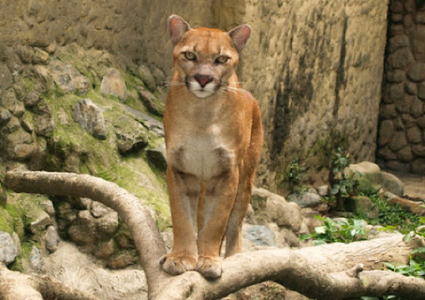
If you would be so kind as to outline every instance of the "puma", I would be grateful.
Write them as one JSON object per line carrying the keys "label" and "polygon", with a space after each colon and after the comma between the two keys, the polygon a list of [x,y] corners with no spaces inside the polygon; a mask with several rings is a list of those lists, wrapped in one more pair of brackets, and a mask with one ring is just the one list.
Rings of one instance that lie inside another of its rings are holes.
{"label": "puma", "polygon": [[256,167],[259,160],[263,139],[260,111],[258,104],[250,93],[240,88],[235,70],[238,63],[239,55],[251,34],[250,26],[242,25],[228,32],[209,28],[191,28],[185,20],[175,14],[169,18],[169,29],[174,49],[173,53],[175,70],[168,93],[164,115],[165,138],[168,164],[166,175],[172,217],[174,240],[172,252],[161,258],[160,264],[167,273],[175,275],[191,270],[196,270],[206,278],[219,278],[222,272],[220,254],[222,242],[226,237],[225,258],[241,251],[241,229],[250,199]]}

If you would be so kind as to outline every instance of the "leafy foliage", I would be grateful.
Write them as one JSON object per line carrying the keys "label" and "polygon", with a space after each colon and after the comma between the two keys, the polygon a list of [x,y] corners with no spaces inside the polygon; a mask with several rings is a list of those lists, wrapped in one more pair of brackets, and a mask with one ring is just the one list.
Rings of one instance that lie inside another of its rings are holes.
{"label": "leafy foliage", "polygon": [[288,174],[287,176],[287,180],[289,185],[290,193],[299,192],[300,189],[305,176],[305,168],[299,164],[299,163],[298,159],[294,158],[289,166]]}
{"label": "leafy foliage", "polygon": [[312,238],[314,245],[319,245],[329,243],[339,242],[344,243],[350,243],[356,241],[363,240],[367,240],[369,232],[366,230],[365,225],[366,223],[362,220],[352,219],[348,219],[346,223],[345,220],[333,220],[330,218],[324,218],[320,216],[316,216],[316,218],[324,222],[323,226],[315,227],[315,232],[312,234],[305,234],[301,236],[301,240],[304,240]]}
{"label": "leafy foliage", "polygon": [[357,194],[357,190],[358,182],[354,177],[355,173],[350,173],[345,171],[349,166],[351,162],[348,154],[343,154],[342,148],[337,147],[332,157],[331,166],[329,176],[329,191],[331,196],[335,197],[336,201],[337,210],[343,210],[344,206],[344,202],[346,198],[350,198]]}
{"label": "leafy foliage", "polygon": [[367,195],[372,201],[379,209],[380,213],[378,219],[371,219],[367,221],[373,225],[378,225],[378,224],[383,226],[392,227],[396,230],[398,230],[403,233],[407,233],[415,229],[422,224],[424,224],[425,220],[421,220],[420,216],[408,212],[403,209],[400,204],[389,204],[387,198],[381,196],[377,193]]}

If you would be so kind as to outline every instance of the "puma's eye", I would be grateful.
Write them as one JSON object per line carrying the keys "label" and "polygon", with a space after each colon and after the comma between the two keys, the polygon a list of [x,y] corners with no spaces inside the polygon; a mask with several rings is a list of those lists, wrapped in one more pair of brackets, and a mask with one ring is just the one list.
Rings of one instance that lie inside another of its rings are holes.
{"label": "puma's eye", "polygon": [[184,55],[187,60],[194,61],[196,60],[196,55],[192,52],[184,52]]}
{"label": "puma's eye", "polygon": [[229,59],[229,57],[227,56],[220,56],[216,58],[215,62],[221,64],[222,64],[226,63]]}

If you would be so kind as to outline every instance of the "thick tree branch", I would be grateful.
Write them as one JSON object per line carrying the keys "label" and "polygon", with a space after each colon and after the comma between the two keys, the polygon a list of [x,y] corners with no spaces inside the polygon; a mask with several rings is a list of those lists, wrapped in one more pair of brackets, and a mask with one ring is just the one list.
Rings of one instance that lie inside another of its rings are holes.
{"label": "thick tree branch", "polygon": [[[298,249],[300,250],[279,249],[242,253],[224,260],[222,277],[215,281],[208,281],[195,272],[186,273],[169,281],[165,290],[156,298],[161,300],[170,299],[218,299],[243,288],[257,283],[270,280],[279,283],[288,288],[315,299],[346,299],[368,295],[372,296],[395,295],[406,297],[413,300],[425,299],[425,283],[424,279],[403,276],[389,271],[362,271],[363,267],[358,265],[346,271],[333,271],[333,267],[340,268],[338,264],[330,264],[324,269],[316,265],[309,255],[311,251],[304,251],[311,248]],[[318,254],[331,258],[326,252],[328,247],[314,247]],[[373,243],[361,242],[364,248],[374,247]],[[394,243],[395,239],[389,238],[379,242]]]}
{"label": "thick tree branch", "polygon": [[406,297],[410,299],[425,299],[425,281],[422,279],[406,277],[387,271],[361,271],[366,270],[380,269],[383,262],[397,262],[406,263],[412,248],[403,242],[401,234],[385,238],[348,244],[335,244],[292,250],[286,249],[268,250],[239,254],[224,260],[222,277],[214,281],[207,281],[198,272],[188,272],[180,276],[170,277],[159,269],[158,258],[165,253],[165,247],[154,221],[149,212],[136,197],[114,184],[92,176],[67,173],[25,172],[8,172],[5,180],[6,186],[17,192],[22,192],[85,197],[98,201],[116,210],[133,234],[136,245],[141,255],[142,263],[148,279],[150,299],[217,299],[248,286],[268,280],[274,281],[314,299],[343,299],[367,295],[378,296],[393,294]]}
{"label": "thick tree branch", "polygon": [[140,255],[142,266],[146,275],[150,292],[154,293],[161,288],[160,283],[170,277],[159,269],[158,264],[160,257],[166,253],[165,246],[155,222],[150,213],[142,204],[139,199],[114,183],[109,182],[99,178],[88,175],[71,173],[37,172],[26,171],[24,172],[8,172],[5,178],[5,185],[16,192],[36,193],[41,194],[64,196],[86,197],[102,203],[115,210],[126,224],[131,232]]}

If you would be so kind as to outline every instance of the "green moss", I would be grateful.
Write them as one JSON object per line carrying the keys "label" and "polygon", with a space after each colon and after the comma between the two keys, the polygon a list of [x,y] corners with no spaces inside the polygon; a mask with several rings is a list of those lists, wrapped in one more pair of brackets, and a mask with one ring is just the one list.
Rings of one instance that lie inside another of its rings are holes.
{"label": "green moss", "polygon": [[[15,222],[14,218],[10,215],[6,209],[0,206],[0,231],[11,233],[14,231],[14,227]],[[8,205],[5,207],[9,206],[10,208],[10,205]]]}

